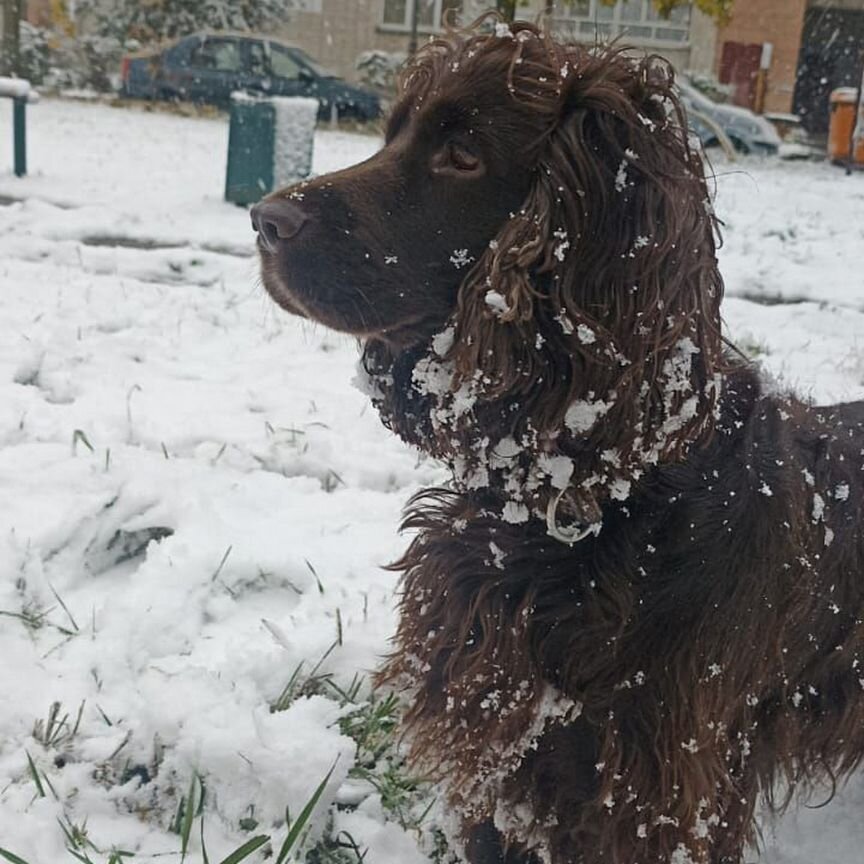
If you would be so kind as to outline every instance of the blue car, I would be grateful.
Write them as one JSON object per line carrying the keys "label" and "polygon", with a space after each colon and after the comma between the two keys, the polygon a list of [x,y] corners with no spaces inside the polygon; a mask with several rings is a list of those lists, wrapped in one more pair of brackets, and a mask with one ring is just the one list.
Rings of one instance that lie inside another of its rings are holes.
{"label": "blue car", "polygon": [[381,101],[375,92],[351,84],[327,72],[302,50],[270,38],[245,35],[199,33],[185,37],[155,53],[138,53],[124,57],[121,69],[121,94],[130,98],[177,100],[227,106],[232,92],[239,91],[276,96],[300,96],[316,98],[319,102],[319,119],[328,119],[334,116],[367,121],[381,116]]}

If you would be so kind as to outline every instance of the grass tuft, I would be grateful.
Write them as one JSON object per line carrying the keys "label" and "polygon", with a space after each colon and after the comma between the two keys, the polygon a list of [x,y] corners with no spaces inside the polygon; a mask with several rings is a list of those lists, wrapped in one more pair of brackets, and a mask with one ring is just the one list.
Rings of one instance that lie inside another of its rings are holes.
{"label": "grass tuft", "polygon": [[60,718],[61,702],[53,702],[49,709],[48,714],[45,720],[39,719],[35,720],[32,737],[46,748],[57,747],[70,742],[76,735],[80,726],[85,703],[81,701],[74,724],[70,726],[68,713],[64,713]]}

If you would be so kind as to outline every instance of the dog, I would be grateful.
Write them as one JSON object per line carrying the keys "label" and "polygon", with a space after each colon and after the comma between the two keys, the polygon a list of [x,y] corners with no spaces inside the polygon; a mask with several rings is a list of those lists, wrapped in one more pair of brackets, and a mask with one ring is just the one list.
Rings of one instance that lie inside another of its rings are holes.
{"label": "dog", "polygon": [[719,238],[698,146],[691,142],[669,64],[657,57],[637,58],[620,49],[561,44],[533,24],[486,21],[427,44],[407,63],[382,150],[364,163],[275,193],[253,209],[264,286],[282,308],[360,338],[369,392],[387,427],[452,469],[452,484],[416,495],[404,521],[415,537],[395,568],[404,573],[395,646],[378,679],[406,694],[404,726],[411,764],[444,787],[453,848],[472,864],[737,864],[758,835],[754,813],[760,798],[778,812],[799,792],[848,776],[864,757],[864,402],[818,408],[766,388],[755,369],[723,339],[720,314],[723,285],[715,255]]}

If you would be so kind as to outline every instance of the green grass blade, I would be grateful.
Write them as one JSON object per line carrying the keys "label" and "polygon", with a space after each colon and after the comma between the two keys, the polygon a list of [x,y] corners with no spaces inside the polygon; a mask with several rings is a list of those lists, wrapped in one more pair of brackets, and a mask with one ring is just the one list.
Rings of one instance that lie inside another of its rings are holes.
{"label": "green grass blade", "polygon": [[191,830],[197,808],[196,797],[196,783],[199,782],[197,774],[193,774],[190,784],[188,796],[185,800],[183,815],[181,825],[181,862],[184,861],[188,850],[189,839],[191,834]]}
{"label": "green grass blade", "polygon": [[55,800],[59,801],[59,797],[52,783],[47,774],[43,770],[42,774],[42,778],[44,782],[47,786],[51,792]]}
{"label": "green grass blade", "polygon": [[276,864],[284,864],[289,854],[297,842],[324,790],[336,766],[336,761],[329,770],[290,828],[276,861]]}
{"label": "green grass blade", "polygon": [[257,835],[236,849],[220,862],[220,864],[236,864],[246,858],[271,839],[269,835]]}
{"label": "green grass blade", "polygon": [[53,586],[49,582],[49,588],[67,616],[76,634],[80,630],[75,619],[63,600]]}
{"label": "green grass blade", "polygon": [[200,836],[202,855],[203,864],[210,864],[208,855],[206,847],[204,831],[204,818],[202,813],[200,821]]}
{"label": "green grass blade", "polygon": [[0,846],[0,856],[12,864],[30,864],[26,860],[5,849]]}
{"label": "green grass blade", "polygon": [[38,796],[42,798],[46,797],[45,791],[41,781],[37,770],[32,758],[29,753],[30,752],[25,751],[27,758],[31,776],[37,788]]}
{"label": "green grass blade", "polygon": [[80,429],[76,429],[73,431],[72,448],[73,455],[76,455],[77,445],[79,441],[85,445],[92,454],[95,450],[84,431]]}

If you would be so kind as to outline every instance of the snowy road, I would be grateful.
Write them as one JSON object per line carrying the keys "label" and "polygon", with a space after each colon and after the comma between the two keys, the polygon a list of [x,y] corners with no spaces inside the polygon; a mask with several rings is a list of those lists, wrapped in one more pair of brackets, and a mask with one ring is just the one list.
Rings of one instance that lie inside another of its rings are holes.
{"label": "snowy road", "polygon": [[[195,772],[207,787],[203,821],[209,859],[216,862],[257,833],[281,840],[286,806],[295,817],[336,762],[315,815],[315,838],[352,837],[370,864],[422,864],[430,859],[432,837],[414,829],[427,802],[411,790],[394,810],[392,776],[347,777],[352,766],[371,764],[345,719],[368,694],[351,683],[374,667],[392,630],[394,577],[380,568],[405,544],[396,534],[401,507],[412,492],[442,475],[384,431],[363,396],[350,386],[357,351],[351,341],[289,318],[273,308],[258,285],[247,212],[221,202],[227,131],[224,120],[195,119],[50,100],[30,109],[30,178],[11,178],[7,106],[0,108],[0,436],[0,846],[33,864],[75,860],[66,849],[86,824],[89,854],[101,863],[113,847],[135,851],[137,860],[179,851],[181,839],[169,829]],[[716,209],[727,224],[722,260],[728,293],[725,312],[731,336],[780,382],[822,402],[864,397],[864,176],[847,177],[827,164],[749,163],[718,168]],[[864,774],[822,809],[801,809],[765,835],[764,864],[859,864],[864,843]],[[375,138],[324,131],[316,139],[315,170],[326,171],[366,157],[379,146]],[[197,821],[187,861],[203,861]],[[328,825],[327,806],[336,799],[360,807],[339,810]]]}

